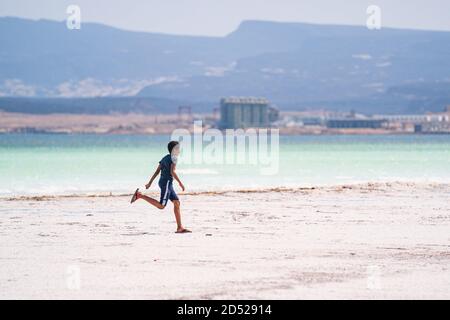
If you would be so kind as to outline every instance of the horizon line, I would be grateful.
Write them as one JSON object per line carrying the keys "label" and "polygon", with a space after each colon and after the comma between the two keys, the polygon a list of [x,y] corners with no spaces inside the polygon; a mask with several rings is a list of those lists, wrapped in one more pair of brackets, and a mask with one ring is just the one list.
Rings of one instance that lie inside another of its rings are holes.
{"label": "horizon line", "polygon": [[[362,24],[350,24],[328,23],[322,23],[299,21],[284,21],[274,20],[252,19],[246,19],[239,22],[238,26],[224,35],[211,35],[193,34],[173,33],[157,31],[142,30],[128,29],[101,22],[93,21],[85,21],[81,23],[86,24],[97,25],[127,32],[142,33],[162,35],[173,36],[195,37],[212,38],[224,38],[239,30],[244,23],[254,22],[252,23],[262,23],[285,24],[287,25],[292,24],[318,26],[338,27],[365,28],[367,27]],[[407,31],[426,32],[438,32],[449,33],[450,30],[440,29],[424,29],[405,27],[398,27],[386,26],[377,31],[390,30]],[[12,19],[23,20],[33,22],[42,22],[63,23],[67,20],[58,20],[46,18],[32,18],[6,15],[4,16],[0,16],[0,19]]]}

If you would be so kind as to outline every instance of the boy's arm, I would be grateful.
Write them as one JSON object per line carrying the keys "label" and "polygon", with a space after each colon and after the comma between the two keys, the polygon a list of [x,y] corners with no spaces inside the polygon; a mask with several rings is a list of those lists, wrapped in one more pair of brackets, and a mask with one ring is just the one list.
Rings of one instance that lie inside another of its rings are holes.
{"label": "boy's arm", "polygon": [[182,191],[185,191],[185,188],[183,184],[179,178],[175,171],[176,167],[176,165],[177,164],[173,163],[171,165],[171,173],[174,178],[179,184],[182,189]]}
{"label": "boy's arm", "polygon": [[157,177],[161,170],[161,165],[158,165],[158,166],[155,172],[148,183],[148,184],[145,185],[146,189],[148,189],[151,185],[156,177]]}

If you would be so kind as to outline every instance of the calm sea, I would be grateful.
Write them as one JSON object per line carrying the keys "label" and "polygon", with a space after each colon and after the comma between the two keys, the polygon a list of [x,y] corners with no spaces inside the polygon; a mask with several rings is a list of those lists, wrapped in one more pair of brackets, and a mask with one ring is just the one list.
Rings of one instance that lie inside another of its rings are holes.
{"label": "calm sea", "polygon": [[[351,183],[385,181],[439,182],[450,183],[450,135],[398,135],[394,136],[280,136],[279,169],[275,175],[262,175],[258,165],[214,164],[197,164],[179,163],[178,168],[179,174],[189,190],[207,190],[324,185]],[[55,194],[115,193],[132,192],[137,187],[142,187],[153,172],[162,156],[167,155],[166,146],[169,136],[109,135],[56,135],[34,134],[2,134],[0,138],[0,196]],[[152,189],[157,190],[156,182]]]}

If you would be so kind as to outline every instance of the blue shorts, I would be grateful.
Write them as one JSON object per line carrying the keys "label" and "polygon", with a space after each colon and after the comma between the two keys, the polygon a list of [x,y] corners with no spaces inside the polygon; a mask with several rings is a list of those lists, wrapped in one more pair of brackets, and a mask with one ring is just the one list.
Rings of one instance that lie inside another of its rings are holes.
{"label": "blue shorts", "polygon": [[164,181],[160,180],[159,182],[159,186],[161,190],[160,203],[165,207],[168,201],[169,200],[173,201],[175,200],[179,200],[179,199],[174,189],[173,190],[173,185],[171,180],[168,180]]}

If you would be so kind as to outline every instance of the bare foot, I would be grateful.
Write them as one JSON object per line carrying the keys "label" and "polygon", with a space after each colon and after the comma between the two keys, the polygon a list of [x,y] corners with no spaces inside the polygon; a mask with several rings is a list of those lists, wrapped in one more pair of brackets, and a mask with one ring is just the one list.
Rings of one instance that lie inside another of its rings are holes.
{"label": "bare foot", "polygon": [[191,233],[193,232],[185,228],[180,228],[178,229],[177,229],[176,233]]}

